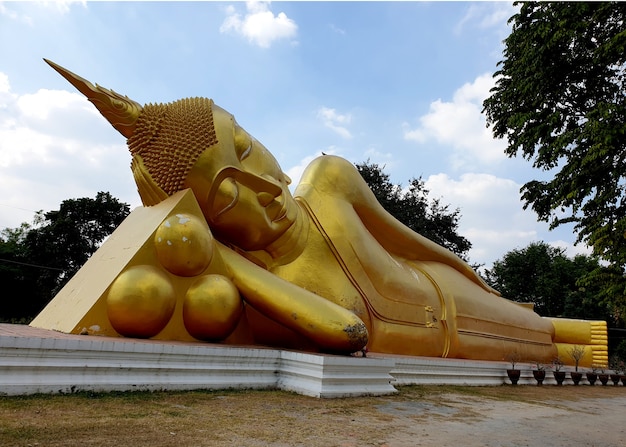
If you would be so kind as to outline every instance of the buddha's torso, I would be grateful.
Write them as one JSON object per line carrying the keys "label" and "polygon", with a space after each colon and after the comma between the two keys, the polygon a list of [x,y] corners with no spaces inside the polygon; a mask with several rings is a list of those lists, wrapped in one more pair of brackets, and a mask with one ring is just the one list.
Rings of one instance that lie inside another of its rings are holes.
{"label": "buddha's torso", "polygon": [[371,328],[370,313],[364,300],[358,289],[346,274],[340,263],[323,237],[314,225],[310,225],[308,229],[307,243],[300,255],[292,261],[283,265],[276,265],[271,268],[271,272],[284,279],[352,311],[364,321],[368,328]]}
{"label": "buddha's torso", "polygon": [[[370,348],[382,352],[398,351],[399,346],[429,344],[428,355],[442,355],[447,338],[445,323],[445,305],[441,294],[423,266],[392,256],[382,247],[364,227],[346,217],[341,228],[320,228],[313,224],[308,226],[307,242],[299,256],[285,265],[276,265],[271,268],[272,273],[288,281],[317,294],[353,312],[365,322],[370,332]],[[383,339],[394,346],[377,346],[375,341]],[[398,334],[398,347],[394,342],[393,334]]]}

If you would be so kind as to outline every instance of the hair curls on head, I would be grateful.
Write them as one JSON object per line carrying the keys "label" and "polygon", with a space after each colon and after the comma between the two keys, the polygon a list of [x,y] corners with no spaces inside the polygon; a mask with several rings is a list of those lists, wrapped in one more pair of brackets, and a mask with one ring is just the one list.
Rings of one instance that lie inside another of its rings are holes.
{"label": "hair curls on head", "polygon": [[184,188],[184,182],[190,170],[202,153],[218,142],[214,126],[212,109],[213,100],[205,98],[186,98],[167,104],[145,105],[138,119],[135,130],[128,140],[128,146],[133,157],[137,156],[141,158],[142,164],[158,187],[169,196]]}

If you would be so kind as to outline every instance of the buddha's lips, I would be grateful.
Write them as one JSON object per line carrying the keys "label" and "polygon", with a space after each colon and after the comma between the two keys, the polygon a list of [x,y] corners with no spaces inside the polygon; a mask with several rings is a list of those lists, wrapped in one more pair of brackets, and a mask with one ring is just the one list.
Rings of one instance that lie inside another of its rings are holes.
{"label": "buddha's lips", "polygon": [[282,207],[279,214],[274,220],[273,218],[272,222],[276,222],[280,221],[286,217],[287,213],[286,207]]}
{"label": "buddha's lips", "polygon": [[270,205],[267,206],[269,212],[269,208],[274,204],[273,208],[278,208],[278,211],[272,219],[272,222],[277,222],[285,218],[287,214],[287,207],[286,203],[278,200],[276,200],[282,198],[282,196],[278,196]]}

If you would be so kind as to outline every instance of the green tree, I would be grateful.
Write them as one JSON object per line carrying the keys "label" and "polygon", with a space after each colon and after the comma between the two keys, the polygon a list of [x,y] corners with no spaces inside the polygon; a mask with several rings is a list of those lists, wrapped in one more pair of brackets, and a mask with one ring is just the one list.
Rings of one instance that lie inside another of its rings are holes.
{"label": "green tree", "polygon": [[414,231],[447,248],[465,260],[467,253],[471,247],[471,243],[457,232],[460,215],[459,209],[451,211],[449,205],[442,205],[440,199],[429,199],[429,193],[422,178],[411,179],[407,191],[400,186],[392,183],[388,174],[384,173],[380,166],[368,161],[356,165],[358,170],[383,207],[398,220]]}
{"label": "green tree", "polygon": [[30,264],[26,255],[26,251],[23,241],[31,226],[25,223],[14,229],[5,229],[0,232],[0,284],[2,284],[2,291],[0,295],[0,321],[23,322],[26,315],[34,315],[38,310],[39,306],[35,299],[25,299],[25,297],[36,297],[36,289],[35,285],[40,268]]}
{"label": "green tree", "polygon": [[519,302],[532,303],[536,312],[542,316],[607,320],[613,319],[609,308],[598,302],[596,295],[599,288],[587,287],[580,284],[580,278],[599,267],[598,259],[580,254],[571,259],[566,256],[563,249],[553,247],[544,242],[535,242],[522,249],[515,249],[505,254],[503,258],[495,262],[491,269],[485,271],[486,280],[493,287],[500,291],[504,297]]}
{"label": "green tree", "polygon": [[1,294],[0,319],[21,319],[34,317],[78,270],[98,248],[102,242],[122,221],[129,213],[129,205],[118,201],[107,192],[99,192],[94,199],[89,198],[69,199],[62,202],[58,211],[38,212],[33,225],[23,224],[19,229],[5,229],[0,234],[0,277],[8,282],[13,286]]}
{"label": "green tree", "polygon": [[584,242],[593,248],[593,254],[611,264],[611,271],[598,269],[587,277],[588,283],[604,283],[604,300],[626,309],[626,280],[624,274],[626,263],[626,84],[626,2],[517,2],[521,9],[510,20],[512,31],[505,41],[505,50],[494,76],[496,84],[483,106],[494,136],[508,140],[507,154],[512,157],[520,154],[537,168],[548,172],[549,180],[531,180],[521,188],[526,207],[531,206],[540,219],[550,223],[551,228],[573,222],[578,242]]}

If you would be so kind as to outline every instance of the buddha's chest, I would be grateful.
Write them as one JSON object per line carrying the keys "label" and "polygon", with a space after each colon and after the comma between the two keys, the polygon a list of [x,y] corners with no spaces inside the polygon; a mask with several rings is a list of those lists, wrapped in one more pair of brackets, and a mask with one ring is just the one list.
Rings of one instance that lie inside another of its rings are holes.
{"label": "buddha's chest", "polygon": [[352,311],[358,316],[369,326],[369,316],[365,302],[356,284],[321,236],[313,233],[309,238],[306,248],[298,258],[288,264],[273,268],[272,272],[282,278],[343,307]]}

